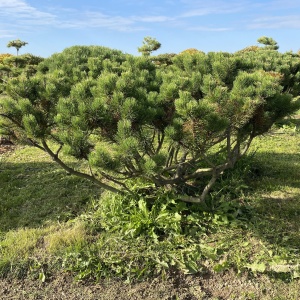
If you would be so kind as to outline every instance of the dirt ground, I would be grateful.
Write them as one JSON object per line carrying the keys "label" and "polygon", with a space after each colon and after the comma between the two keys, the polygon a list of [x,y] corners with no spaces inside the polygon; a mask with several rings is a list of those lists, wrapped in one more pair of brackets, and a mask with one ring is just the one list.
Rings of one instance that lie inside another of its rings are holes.
{"label": "dirt ground", "polygon": [[291,284],[281,284],[279,288],[274,286],[274,284],[270,278],[266,276],[255,277],[249,278],[246,274],[238,276],[233,271],[229,271],[222,274],[186,275],[177,275],[165,280],[157,279],[132,284],[128,284],[118,280],[105,281],[98,283],[84,283],[76,282],[69,276],[65,274],[58,274],[42,283],[38,280],[27,279],[23,280],[0,280],[0,299],[27,299],[80,300],[150,300],[186,300],[209,299],[217,300],[234,299],[300,299],[300,292],[299,283],[295,282]]}
{"label": "dirt ground", "polygon": [[11,143],[10,143],[7,141],[1,139],[1,136],[0,139],[0,155],[4,155],[2,154],[8,153],[14,150],[15,148],[15,146]]}

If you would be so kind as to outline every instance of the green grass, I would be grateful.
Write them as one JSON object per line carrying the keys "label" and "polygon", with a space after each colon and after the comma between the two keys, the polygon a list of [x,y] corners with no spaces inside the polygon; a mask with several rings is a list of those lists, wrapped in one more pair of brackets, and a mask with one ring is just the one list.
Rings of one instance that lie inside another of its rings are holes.
{"label": "green grass", "polygon": [[[257,139],[252,146],[248,157],[239,163],[236,170],[224,174],[212,193],[212,198],[205,205],[197,206],[175,201],[172,193],[157,192],[154,202],[152,196],[140,193],[141,183],[133,183],[132,189],[136,191],[135,197],[104,194],[88,182],[69,175],[58,167],[41,151],[28,146],[0,159],[0,193],[1,197],[0,216],[0,274],[7,276],[10,272],[19,276],[32,273],[37,278],[43,279],[50,269],[61,269],[72,273],[79,279],[92,279],[100,280],[104,277],[118,277],[130,281],[155,275],[163,278],[179,271],[188,274],[197,274],[223,272],[234,270],[236,274],[245,273],[259,281],[262,289],[267,278],[272,281],[272,294],[279,299],[288,285],[290,289],[290,295],[298,295],[299,289],[295,283],[300,276],[299,264],[300,250],[300,177],[299,173],[300,159],[300,134],[293,128],[285,128]],[[48,267],[47,272],[43,267],[46,263]],[[297,299],[293,296],[285,299]]]}
{"label": "green grass", "polygon": [[0,193],[1,197],[0,216],[0,227],[2,231],[24,227],[34,227],[41,226],[50,221],[64,221],[73,218],[81,213],[84,208],[84,204],[88,202],[92,196],[98,196],[101,192],[87,181],[79,179],[69,175],[50,160],[48,156],[40,150],[35,148],[28,147],[23,148],[0,160]]}
{"label": "green grass", "polygon": [[289,246],[300,249],[300,240],[299,236],[300,228],[300,224],[299,220],[300,216],[300,177],[299,173],[300,165],[300,144],[299,135],[293,134],[285,134],[277,136],[269,136],[255,142],[259,148],[256,156],[255,163],[260,169],[263,174],[253,184],[255,191],[251,199],[251,204],[256,210],[258,216],[265,216],[257,221],[257,228],[262,231],[264,238],[272,242],[280,242],[282,246],[289,247]]}
{"label": "green grass", "polygon": [[222,246],[229,251],[224,251],[224,256],[238,269],[248,268],[256,273],[264,270],[273,276],[292,279],[292,277],[299,278],[300,236],[300,177],[299,173],[300,161],[300,145],[299,134],[288,131],[284,133],[277,132],[258,139],[254,142],[251,149],[255,154],[250,170],[250,176],[246,177],[244,182],[248,187],[248,191],[244,192],[240,200],[247,203],[251,208],[252,216],[251,220],[246,226],[246,230],[235,228],[223,229],[221,235],[216,234],[210,237],[217,240],[215,247]]}

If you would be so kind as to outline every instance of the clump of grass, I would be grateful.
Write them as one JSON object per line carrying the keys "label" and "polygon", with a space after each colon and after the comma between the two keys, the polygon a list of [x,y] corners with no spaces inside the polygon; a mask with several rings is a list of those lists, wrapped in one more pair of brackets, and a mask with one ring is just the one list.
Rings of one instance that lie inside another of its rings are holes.
{"label": "clump of grass", "polygon": [[43,234],[43,229],[24,229],[22,228],[15,231],[10,231],[2,235],[0,246],[0,256],[2,260],[8,260],[12,262],[12,263],[20,259],[25,259],[29,257],[34,252],[36,248],[37,242]]}
{"label": "clump of grass", "polygon": [[19,274],[21,269],[24,276],[29,272],[34,271],[47,262],[52,259],[55,263],[59,258],[59,254],[67,251],[68,247],[74,247],[83,243],[86,243],[86,238],[85,227],[82,222],[78,221],[79,222],[71,222],[43,227],[44,228],[22,228],[4,233],[2,233],[0,243],[0,275],[5,276],[9,271],[13,274]]}
{"label": "clump of grass", "polygon": [[70,247],[76,245],[80,245],[86,243],[87,239],[87,234],[85,229],[85,225],[80,220],[75,222],[68,223],[58,226],[53,226],[49,228],[53,229],[47,234],[43,237],[43,247],[49,254],[54,255],[64,252]]}
{"label": "clump of grass", "polygon": [[142,193],[140,184],[133,195],[124,196],[107,193],[98,201],[94,201],[87,215],[82,215],[93,240],[94,244],[84,244],[81,248],[72,249],[64,257],[64,266],[77,274],[77,278],[81,279],[92,278],[98,280],[103,277],[119,277],[129,280],[146,278],[150,276],[164,276],[172,270],[190,274],[205,272],[206,268],[204,263],[209,259],[216,263],[219,257],[218,249],[207,244],[207,238],[212,232],[228,226],[237,226],[244,223],[245,216],[241,204],[220,203],[216,204],[215,210],[211,211],[206,205],[202,206],[189,204],[175,200],[177,196],[170,192],[166,192],[162,190],[157,190],[155,196]]}
{"label": "clump of grass", "polygon": [[29,262],[32,256],[36,249],[37,242],[42,235],[42,229],[21,229],[16,230],[1,234],[0,247],[0,277],[4,277],[8,275],[21,277],[26,275],[29,268]]}

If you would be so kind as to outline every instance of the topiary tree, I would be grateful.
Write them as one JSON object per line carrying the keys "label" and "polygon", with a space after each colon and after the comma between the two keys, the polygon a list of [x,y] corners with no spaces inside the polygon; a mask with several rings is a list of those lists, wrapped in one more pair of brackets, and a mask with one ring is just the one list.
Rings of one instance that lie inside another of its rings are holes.
{"label": "topiary tree", "polygon": [[[299,95],[300,62],[298,56],[290,53],[282,54],[272,50],[251,51],[236,54],[222,53],[183,53],[172,58],[172,63],[157,67],[147,56],[136,57],[103,47],[87,47],[75,46],[56,54],[40,63],[36,75],[28,77],[23,75],[10,79],[6,86],[7,97],[1,99],[0,105],[1,117],[20,129],[31,144],[45,151],[63,168],[70,173],[92,181],[105,189],[115,192],[130,191],[130,179],[138,178],[155,186],[174,190],[181,200],[198,203],[204,200],[218,178],[226,169],[234,167],[235,163],[245,154],[254,138],[268,131],[274,122],[300,107],[294,99]],[[75,169],[62,155],[62,151],[87,164],[85,169]]]}
{"label": "topiary tree", "polygon": [[273,50],[278,50],[279,48],[279,46],[278,46],[276,41],[273,39],[269,37],[263,36],[259,38],[258,38],[257,42],[261,44],[265,45],[264,49]]}
{"label": "topiary tree", "polygon": [[8,43],[7,46],[7,47],[11,48],[9,47],[13,47],[16,48],[17,52],[17,56],[19,52],[19,50],[20,48],[28,44],[28,42],[22,41],[19,39],[15,40],[13,40]]}
{"label": "topiary tree", "polygon": [[149,37],[145,37],[143,41],[143,45],[140,47],[138,49],[139,52],[142,53],[143,56],[150,56],[150,54],[154,51],[158,50],[161,46],[161,42],[160,44],[155,38]]}

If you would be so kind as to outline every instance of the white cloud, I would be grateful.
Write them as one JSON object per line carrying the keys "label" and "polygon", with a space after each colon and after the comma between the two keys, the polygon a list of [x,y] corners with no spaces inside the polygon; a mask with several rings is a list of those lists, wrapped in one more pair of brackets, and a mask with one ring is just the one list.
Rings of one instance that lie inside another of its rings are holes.
{"label": "white cloud", "polygon": [[[31,6],[22,0],[0,0],[0,17],[2,17],[7,28],[17,27],[20,26],[33,29],[38,25],[42,26],[50,25],[54,27],[65,28],[106,28],[118,31],[133,31],[142,30],[143,28],[135,23],[138,21],[135,17],[126,17],[106,15],[100,12],[77,11],[76,9],[60,8],[55,11],[55,14],[41,11]],[[143,22],[149,22],[152,20],[145,17]],[[139,21],[143,21],[142,17]]]}
{"label": "white cloud", "polygon": [[191,27],[187,28],[187,30],[194,31],[198,31],[215,32],[219,32],[232,30],[232,28],[221,27],[217,28],[202,26],[194,26],[196,27]]}
{"label": "white cloud", "polygon": [[10,31],[4,30],[0,30],[0,38],[7,38],[10,37],[8,38],[15,36],[9,32]]}
{"label": "white cloud", "polygon": [[181,17],[189,18],[190,17],[202,16],[216,14],[227,14],[236,13],[240,11],[244,10],[247,5],[247,2],[243,1],[231,1],[231,3],[228,3],[228,1],[203,1],[181,0],[182,3],[185,4],[187,12],[182,13]]}
{"label": "white cloud", "polygon": [[290,16],[284,16],[264,17],[255,19],[251,24],[249,24],[248,28],[253,29],[276,29],[283,28],[296,29],[300,29],[300,16],[294,15]]}
{"label": "white cloud", "polygon": [[[201,22],[201,17],[213,15],[232,14],[236,14],[239,12],[253,9],[257,13],[265,13],[268,8],[266,3],[251,2],[248,0],[233,0],[229,1],[221,0],[212,0],[208,1],[198,0],[168,0],[162,1],[161,9],[165,3],[174,7],[175,2],[181,9],[172,15],[168,12],[158,9],[159,13],[150,15],[144,14],[138,15],[137,13],[130,15],[115,15],[98,11],[81,11],[74,8],[62,7],[49,7],[43,9],[31,6],[26,0],[0,0],[0,15],[2,30],[6,30],[6,35],[12,36],[14,29],[32,31],[40,28],[43,26],[50,26],[58,28],[106,28],[113,31],[129,32],[146,30],[150,24],[156,24],[196,31],[224,31],[233,30],[227,26],[229,25],[219,24],[219,19],[215,19],[217,23],[213,24],[209,27]],[[280,28],[284,27],[293,28],[299,28],[299,18],[295,15],[293,18],[287,17],[267,17],[253,20],[246,28]],[[267,3],[272,3],[283,4],[284,0],[271,0]],[[294,0],[285,0],[287,3],[292,4]],[[258,5],[262,10],[256,9]],[[167,5],[164,10],[168,9]],[[193,23],[197,20],[197,24]]]}
{"label": "white cloud", "polygon": [[42,25],[43,24],[47,24],[55,22],[55,15],[37,10],[37,9],[29,5],[25,1],[19,0],[0,0],[0,16],[6,18],[12,18],[12,23],[22,21],[29,22],[34,25],[38,24]]}
{"label": "white cloud", "polygon": [[120,16],[112,16],[106,15],[100,12],[86,12],[77,16],[78,18],[63,22],[60,22],[58,26],[63,27],[84,28],[88,27],[89,28],[106,28],[119,31],[128,31],[141,30],[141,27],[135,27],[135,21],[129,18],[125,18]]}
{"label": "white cloud", "polygon": [[[144,15],[140,16],[134,15],[130,15],[125,17],[116,15],[115,16],[102,13],[101,11],[76,11],[75,9],[61,8],[57,8],[50,13],[46,11],[42,11],[30,5],[24,0],[0,0],[0,15],[5,21],[7,28],[11,28],[15,26],[25,26],[27,30],[37,28],[36,26],[50,25],[54,27],[65,28],[106,28],[117,31],[135,31],[146,30],[145,25],[148,23],[166,23],[170,26],[179,26],[175,24],[182,24],[183,27],[187,27],[180,20],[186,19],[193,17],[211,14],[222,14],[234,12],[240,9],[240,6],[234,5],[229,7],[225,2],[219,1],[206,2],[200,1],[182,0],[183,5],[186,12],[176,16],[158,15]],[[192,30],[201,30],[205,31],[206,26]],[[215,30],[227,30],[225,29],[216,29],[206,28],[210,31]]]}
{"label": "white cloud", "polygon": [[152,23],[163,22],[167,22],[175,20],[176,18],[165,16],[145,16],[143,17],[131,17],[131,21],[132,20],[139,22]]}
{"label": "white cloud", "polygon": [[299,1],[291,0],[274,0],[270,3],[269,7],[270,9],[274,8],[279,9],[287,9],[300,7],[300,3]]}
{"label": "white cloud", "polygon": [[229,14],[239,12],[241,9],[238,7],[228,8],[224,9],[220,7],[218,8],[219,7],[212,8],[214,7],[206,7],[208,8],[193,9],[186,12],[181,15],[181,17],[188,18],[193,17],[210,15],[215,14]]}

